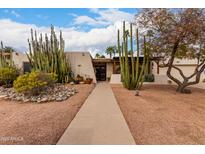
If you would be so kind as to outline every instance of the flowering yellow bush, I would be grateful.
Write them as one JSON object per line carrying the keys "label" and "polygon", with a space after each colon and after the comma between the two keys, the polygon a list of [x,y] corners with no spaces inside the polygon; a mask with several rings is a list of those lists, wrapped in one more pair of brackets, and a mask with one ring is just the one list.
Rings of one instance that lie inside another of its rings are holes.
{"label": "flowering yellow bush", "polygon": [[2,85],[6,86],[11,85],[12,87],[13,82],[17,77],[18,76],[18,72],[16,68],[12,67],[1,67],[0,70],[0,85]]}
{"label": "flowering yellow bush", "polygon": [[31,95],[37,95],[41,93],[45,88],[52,85],[56,82],[57,78],[56,74],[50,73],[44,73],[36,71],[29,73],[19,76],[15,82],[14,80],[14,87],[17,92],[26,94]]}

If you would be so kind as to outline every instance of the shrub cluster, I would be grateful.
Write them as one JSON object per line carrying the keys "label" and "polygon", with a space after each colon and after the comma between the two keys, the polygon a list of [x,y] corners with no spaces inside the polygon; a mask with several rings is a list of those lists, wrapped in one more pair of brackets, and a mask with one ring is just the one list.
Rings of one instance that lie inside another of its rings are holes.
{"label": "shrub cluster", "polygon": [[52,86],[57,80],[57,75],[53,73],[45,73],[37,71],[33,71],[33,72],[22,75],[17,78],[18,79],[14,81],[14,89],[19,93],[27,94],[28,95],[38,95],[49,86]]}
{"label": "shrub cluster", "polygon": [[154,82],[155,78],[154,80],[154,75],[152,74],[146,74],[144,78],[144,82]]}
{"label": "shrub cluster", "polygon": [[1,67],[0,70],[0,86],[3,86],[8,87],[12,86],[12,85],[14,81],[18,76],[18,72],[16,68],[14,67]]}

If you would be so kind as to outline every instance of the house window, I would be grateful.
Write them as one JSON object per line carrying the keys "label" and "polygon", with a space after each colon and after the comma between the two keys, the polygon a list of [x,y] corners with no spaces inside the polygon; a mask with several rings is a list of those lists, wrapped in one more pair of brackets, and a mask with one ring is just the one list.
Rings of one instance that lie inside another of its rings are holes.
{"label": "house window", "polygon": [[23,62],[23,71],[24,73],[29,72],[31,72],[31,67],[29,62]]}

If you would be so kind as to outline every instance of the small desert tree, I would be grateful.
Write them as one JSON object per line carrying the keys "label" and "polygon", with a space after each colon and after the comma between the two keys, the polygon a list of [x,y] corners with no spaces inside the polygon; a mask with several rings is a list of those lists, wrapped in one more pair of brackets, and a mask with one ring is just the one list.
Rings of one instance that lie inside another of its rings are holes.
{"label": "small desert tree", "polygon": [[[153,56],[161,57],[160,62],[160,66],[167,67],[167,76],[178,85],[177,91],[183,93],[190,93],[190,90],[186,89],[188,86],[193,85],[199,83],[201,74],[205,68],[205,58],[204,60],[205,52],[205,13],[203,9],[143,9],[140,15],[136,15],[137,22],[141,26],[146,29],[150,39],[149,44],[150,49]],[[182,70],[178,67],[174,65],[175,58],[184,58],[197,59],[198,61],[194,72],[188,76],[185,76]],[[171,74],[173,69],[177,70],[181,76],[183,80],[180,80]]]}

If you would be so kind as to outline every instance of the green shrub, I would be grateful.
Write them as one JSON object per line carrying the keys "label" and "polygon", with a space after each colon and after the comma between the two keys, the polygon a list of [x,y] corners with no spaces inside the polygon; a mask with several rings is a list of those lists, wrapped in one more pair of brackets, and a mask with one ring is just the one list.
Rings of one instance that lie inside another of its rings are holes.
{"label": "green shrub", "polygon": [[46,87],[51,86],[55,83],[57,79],[57,75],[52,73],[44,73],[36,71],[34,72],[29,73],[19,76],[15,82],[14,80],[14,87],[17,92],[26,94],[27,95],[39,95]]}
{"label": "green shrub", "polygon": [[12,86],[14,79],[15,81],[18,75],[18,72],[16,68],[14,67],[1,67],[0,70],[0,86],[3,86],[8,87]]}
{"label": "green shrub", "polygon": [[154,82],[154,75],[152,74],[147,74],[146,76],[145,74],[144,81],[145,82]]}

